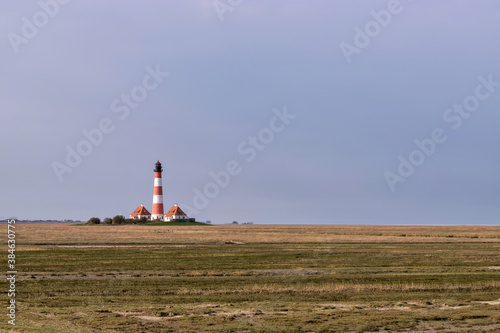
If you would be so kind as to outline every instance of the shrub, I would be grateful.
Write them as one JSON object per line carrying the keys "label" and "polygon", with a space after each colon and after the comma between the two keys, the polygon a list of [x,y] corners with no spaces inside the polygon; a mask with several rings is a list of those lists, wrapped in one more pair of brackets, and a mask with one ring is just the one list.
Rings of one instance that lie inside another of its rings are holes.
{"label": "shrub", "polygon": [[112,224],[112,219],[107,217],[101,222],[104,224]]}
{"label": "shrub", "polygon": [[87,224],[92,224],[92,225],[96,224],[100,224],[101,222],[100,218],[96,217],[94,217],[90,218],[87,222]]}
{"label": "shrub", "polygon": [[126,221],[124,216],[120,215],[115,215],[117,216],[114,216],[112,220],[112,224],[116,225],[120,225],[125,223],[125,221]]}

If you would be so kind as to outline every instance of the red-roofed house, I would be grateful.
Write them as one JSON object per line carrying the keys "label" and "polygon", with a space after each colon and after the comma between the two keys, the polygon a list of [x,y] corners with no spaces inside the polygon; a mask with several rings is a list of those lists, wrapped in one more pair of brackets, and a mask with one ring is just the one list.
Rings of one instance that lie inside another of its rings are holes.
{"label": "red-roofed house", "polygon": [[165,221],[179,221],[190,220],[188,216],[184,212],[176,203],[165,215]]}
{"label": "red-roofed house", "polygon": [[151,214],[141,203],[141,206],[137,207],[131,215],[130,213],[130,218],[135,219],[141,219],[145,218],[149,220],[151,218]]}

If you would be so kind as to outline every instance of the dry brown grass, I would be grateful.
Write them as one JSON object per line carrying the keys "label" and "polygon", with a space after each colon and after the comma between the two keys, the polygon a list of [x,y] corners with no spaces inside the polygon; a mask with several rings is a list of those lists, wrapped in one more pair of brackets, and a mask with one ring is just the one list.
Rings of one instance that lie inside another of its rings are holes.
{"label": "dry brown grass", "polygon": [[[500,226],[367,226],[329,225],[307,226],[259,225],[191,226],[79,226],[51,224],[20,224],[16,226],[19,291],[18,324],[15,329],[20,332],[260,332],[350,332],[378,331],[395,332],[422,331],[494,331],[500,329],[498,308],[500,295],[499,271]],[[247,245],[225,244],[229,241],[241,242]],[[8,325],[0,322],[0,333]]]}
{"label": "dry brown grass", "polygon": [[500,226],[388,226],[344,225],[318,225],[314,226],[296,225],[232,225],[210,226],[129,226],[76,226],[52,224],[19,224],[16,230],[18,243],[34,245],[57,244],[166,244],[170,243],[179,244],[219,243],[233,240],[246,243],[311,243],[356,242],[465,242],[500,242]]}

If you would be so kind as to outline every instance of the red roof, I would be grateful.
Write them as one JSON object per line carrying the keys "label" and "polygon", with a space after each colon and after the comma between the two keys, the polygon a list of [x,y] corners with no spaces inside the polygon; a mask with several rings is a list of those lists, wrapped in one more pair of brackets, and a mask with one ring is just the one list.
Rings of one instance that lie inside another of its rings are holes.
{"label": "red roof", "polygon": [[176,204],[164,215],[167,217],[174,216],[172,215],[181,216],[187,216],[177,204]]}
{"label": "red roof", "polygon": [[130,216],[133,217],[140,215],[142,216],[147,215],[151,215],[149,211],[142,205],[138,207],[134,211]]}

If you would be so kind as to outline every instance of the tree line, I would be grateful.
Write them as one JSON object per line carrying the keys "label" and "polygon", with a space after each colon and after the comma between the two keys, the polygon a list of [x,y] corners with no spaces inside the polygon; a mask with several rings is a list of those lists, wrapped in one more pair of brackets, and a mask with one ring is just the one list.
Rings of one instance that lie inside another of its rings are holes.
{"label": "tree line", "polygon": [[102,220],[98,217],[93,217],[89,219],[86,223],[86,224],[91,225],[98,225],[100,224],[111,225],[136,224],[144,224],[148,222],[149,221],[145,218],[139,219],[127,219],[122,215],[117,215],[112,218],[107,217]]}

